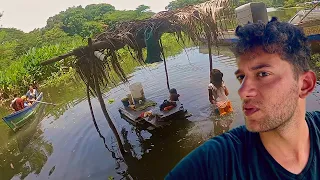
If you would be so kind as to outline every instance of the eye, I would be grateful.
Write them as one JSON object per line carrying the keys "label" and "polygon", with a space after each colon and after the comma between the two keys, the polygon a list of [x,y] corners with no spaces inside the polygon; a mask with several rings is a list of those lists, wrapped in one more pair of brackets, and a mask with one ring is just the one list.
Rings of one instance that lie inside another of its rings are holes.
{"label": "eye", "polygon": [[235,77],[240,81],[242,81],[243,80],[245,76],[243,75],[239,75]]}
{"label": "eye", "polygon": [[259,77],[265,77],[271,75],[267,72],[260,72],[256,75]]}

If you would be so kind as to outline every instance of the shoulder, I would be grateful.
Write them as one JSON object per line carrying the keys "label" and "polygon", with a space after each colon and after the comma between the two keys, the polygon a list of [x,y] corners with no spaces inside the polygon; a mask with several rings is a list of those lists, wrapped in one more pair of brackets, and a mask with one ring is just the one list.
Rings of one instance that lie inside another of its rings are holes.
{"label": "shoulder", "polygon": [[243,150],[246,143],[249,131],[247,131],[245,127],[241,126],[219,136],[213,138],[209,140],[199,147],[194,150],[179,162],[173,170],[167,175],[166,179],[220,179],[224,177],[228,170],[227,167],[230,167],[231,163],[237,163],[232,161],[232,159],[240,159]]}
{"label": "shoulder", "polygon": [[211,82],[208,86],[208,89],[215,90],[216,88]]}
{"label": "shoulder", "polygon": [[222,81],[222,87],[226,88],[224,87],[226,87],[224,81]]}
{"label": "shoulder", "polygon": [[313,111],[311,112],[306,112],[306,120],[309,121],[313,121],[320,129],[320,111]]}
{"label": "shoulder", "polygon": [[23,99],[21,98],[17,98],[15,102],[18,103],[23,102]]}

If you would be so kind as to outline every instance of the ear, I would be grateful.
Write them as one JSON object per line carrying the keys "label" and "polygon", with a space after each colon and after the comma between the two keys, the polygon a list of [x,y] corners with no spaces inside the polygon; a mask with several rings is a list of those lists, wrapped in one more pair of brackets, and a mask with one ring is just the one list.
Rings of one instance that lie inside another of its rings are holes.
{"label": "ear", "polygon": [[314,90],[316,83],[316,76],[314,72],[312,71],[308,71],[304,73],[303,74],[300,78],[301,82],[302,80],[302,85],[300,90],[299,97],[304,99],[305,98]]}

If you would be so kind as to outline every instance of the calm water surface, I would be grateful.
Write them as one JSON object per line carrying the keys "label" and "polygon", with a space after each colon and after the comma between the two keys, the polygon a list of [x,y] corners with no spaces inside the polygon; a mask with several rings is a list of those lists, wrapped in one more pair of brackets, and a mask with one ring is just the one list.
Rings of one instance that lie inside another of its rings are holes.
{"label": "calm water surface", "polygon": [[[206,140],[244,123],[237,91],[239,84],[233,74],[236,69],[235,60],[214,57],[214,67],[220,69],[224,74],[224,80],[230,91],[230,99],[233,105],[235,113],[222,119],[212,116],[212,110],[208,101],[207,86],[208,82],[209,64],[207,54],[200,54],[198,48],[193,48],[184,53],[172,58],[168,62],[168,68],[171,87],[176,88],[181,95],[180,100],[186,109],[194,115],[186,120],[177,120],[173,125],[160,130],[152,131],[140,130],[132,126],[119,116],[118,109],[121,105],[120,99],[128,93],[128,84],[122,84],[105,94],[105,100],[115,99],[115,103],[107,104],[107,108],[119,132],[127,151],[132,153],[122,156],[118,150],[115,140],[101,111],[97,99],[92,99],[96,118],[102,133],[106,138],[109,149],[106,149],[92,122],[86,99],[80,98],[85,95],[82,85],[74,86],[69,85],[71,89],[51,89],[46,92],[46,101],[60,101],[64,103],[56,107],[48,106],[42,106],[34,119],[19,132],[15,134],[9,131],[2,136],[7,136],[7,140],[3,140],[0,152],[0,179],[105,179],[110,178],[121,179],[127,177],[131,177],[135,179],[162,179],[171,168],[183,157]],[[160,103],[168,96],[166,86],[163,63],[135,71],[129,83],[142,82],[145,91],[146,97]],[[316,91],[308,98],[307,110],[320,110],[320,90],[318,86]],[[64,98],[63,94],[70,98],[75,95],[74,99]],[[2,123],[2,129],[6,128]]]}

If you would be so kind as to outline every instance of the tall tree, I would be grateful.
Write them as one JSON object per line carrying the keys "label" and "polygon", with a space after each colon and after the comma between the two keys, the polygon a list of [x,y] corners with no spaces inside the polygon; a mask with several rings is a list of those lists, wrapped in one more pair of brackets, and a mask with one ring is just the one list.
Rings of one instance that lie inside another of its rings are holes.
{"label": "tall tree", "polygon": [[173,0],[175,1],[171,1],[167,7],[166,5],[166,9],[169,10],[173,10],[184,7],[189,5],[193,5],[201,3],[208,1],[209,0]]}
{"label": "tall tree", "polygon": [[90,21],[95,20],[101,20],[101,19],[104,14],[110,13],[114,11],[115,11],[115,7],[109,4],[105,4],[104,3],[100,4],[95,4],[87,5],[85,8],[86,19]]}
{"label": "tall tree", "polygon": [[141,13],[150,11],[150,6],[143,5],[139,5],[136,9],[137,12]]}

